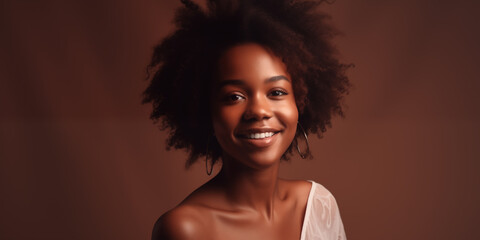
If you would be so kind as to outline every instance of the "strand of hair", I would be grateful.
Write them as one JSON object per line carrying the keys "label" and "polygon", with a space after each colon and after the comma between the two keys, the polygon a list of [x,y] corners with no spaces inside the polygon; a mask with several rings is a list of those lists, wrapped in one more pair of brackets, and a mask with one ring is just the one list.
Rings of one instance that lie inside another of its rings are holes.
{"label": "strand of hair", "polygon": [[184,4],[186,8],[193,10],[196,10],[194,11],[198,10],[199,6],[197,4],[190,0],[181,0],[182,4]]}

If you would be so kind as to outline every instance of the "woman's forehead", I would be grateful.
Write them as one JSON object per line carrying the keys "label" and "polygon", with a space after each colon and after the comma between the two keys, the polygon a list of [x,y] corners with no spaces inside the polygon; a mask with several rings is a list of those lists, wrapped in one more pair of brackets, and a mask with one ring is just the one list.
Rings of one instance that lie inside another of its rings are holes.
{"label": "woman's forehead", "polygon": [[246,44],[236,45],[224,51],[219,58],[218,67],[218,81],[235,79],[239,80],[252,79],[266,80],[276,76],[283,76],[288,79],[289,79],[285,64],[281,60],[280,58],[276,56],[270,51],[261,45],[253,43],[248,43]]}

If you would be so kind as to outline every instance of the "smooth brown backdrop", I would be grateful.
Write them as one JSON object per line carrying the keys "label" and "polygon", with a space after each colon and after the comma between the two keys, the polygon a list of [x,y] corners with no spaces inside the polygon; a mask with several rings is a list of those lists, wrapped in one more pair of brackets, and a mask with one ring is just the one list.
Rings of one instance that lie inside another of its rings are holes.
{"label": "smooth brown backdrop", "polygon": [[[148,118],[149,106],[140,106],[142,89],[146,86],[144,69],[155,43],[172,30],[171,20],[178,1],[163,0],[119,1],[2,0],[0,7],[0,239],[149,239],[152,226],[157,217],[180,201],[190,192],[208,179],[202,162],[186,172],[183,168],[185,153],[180,151],[166,152],[164,148],[165,133],[160,133]],[[346,119],[335,119],[334,125],[321,140],[311,139],[315,160],[307,161],[295,157],[291,162],[283,164],[281,172],[284,177],[316,180],[331,190],[338,200],[348,239],[480,239],[478,228],[479,205],[480,110],[478,93],[480,89],[478,64],[479,60],[478,1],[447,1],[337,0],[335,4],[324,6],[344,35],[336,40],[344,61],[355,63],[356,67],[349,72],[354,87],[346,100],[348,106]]]}

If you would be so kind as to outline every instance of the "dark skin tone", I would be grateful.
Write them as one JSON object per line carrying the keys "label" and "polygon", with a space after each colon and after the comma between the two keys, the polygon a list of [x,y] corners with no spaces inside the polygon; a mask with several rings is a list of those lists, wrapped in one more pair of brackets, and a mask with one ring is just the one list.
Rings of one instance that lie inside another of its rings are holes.
{"label": "dark skin tone", "polygon": [[278,179],[278,172],[281,158],[291,143],[295,135],[298,118],[298,112],[295,102],[291,79],[282,61],[264,47],[253,43],[249,43],[235,46],[226,50],[219,59],[218,68],[218,80],[213,88],[215,94],[212,98],[212,117],[215,136],[223,151],[222,168],[218,175],[188,196],[180,205],[160,217],[154,228],[153,239],[299,239],[303,222],[308,195],[312,184],[305,181],[293,181]]}

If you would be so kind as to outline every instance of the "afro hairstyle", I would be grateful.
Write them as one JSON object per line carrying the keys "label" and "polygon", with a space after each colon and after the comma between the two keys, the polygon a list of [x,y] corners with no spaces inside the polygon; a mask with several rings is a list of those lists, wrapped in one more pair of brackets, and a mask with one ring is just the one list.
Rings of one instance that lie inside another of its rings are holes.
{"label": "afro hairstyle", "polygon": [[[151,103],[153,107],[150,117],[163,130],[168,130],[167,148],[184,149],[190,153],[186,163],[186,168],[201,157],[210,157],[214,163],[221,158],[222,150],[213,136],[210,103],[212,81],[215,77],[215,67],[221,53],[230,47],[244,43],[256,43],[269,49],[285,63],[288,72],[291,76],[295,99],[299,113],[299,123],[304,130],[297,131],[296,139],[303,136],[303,132],[317,134],[320,138],[330,124],[333,115],[345,116],[342,109],[342,99],[348,92],[350,83],[345,73],[350,66],[339,62],[337,51],[332,42],[333,38],[340,33],[330,24],[330,16],[318,10],[323,0],[208,0],[205,10],[192,1],[182,0],[183,6],[177,10],[174,22],[177,29],[164,39],[155,47],[151,61],[147,68],[149,84],[143,94],[143,103]],[[293,142],[282,158],[287,159],[293,148]]]}

